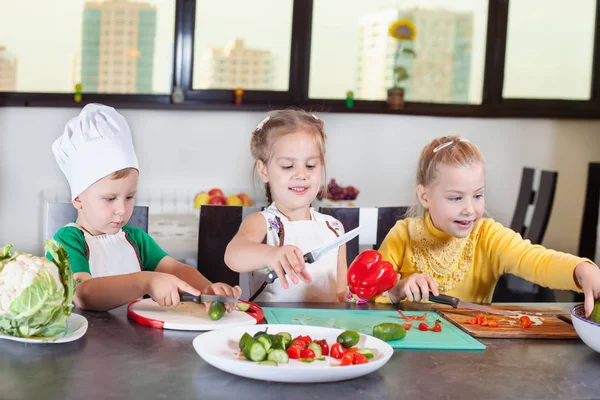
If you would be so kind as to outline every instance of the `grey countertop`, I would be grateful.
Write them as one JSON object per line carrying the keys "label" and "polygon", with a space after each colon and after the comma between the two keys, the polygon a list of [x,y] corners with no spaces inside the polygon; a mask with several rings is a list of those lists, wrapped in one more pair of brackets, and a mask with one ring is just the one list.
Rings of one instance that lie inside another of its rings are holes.
{"label": "grey countertop", "polygon": [[[191,341],[200,333],[152,329],[127,320],[125,306],[108,313],[77,312],[88,318],[89,326],[86,336],[72,343],[42,345],[0,341],[0,398],[5,399],[206,399],[354,399],[497,399],[520,398],[535,399],[600,399],[600,355],[578,340],[481,340],[488,346],[485,352],[416,351],[398,350],[386,365],[374,373],[351,381],[320,384],[284,384],[250,380],[225,373],[205,363],[194,351]],[[280,304],[280,306],[335,308],[356,307],[342,304]],[[389,308],[381,304],[360,307]]]}

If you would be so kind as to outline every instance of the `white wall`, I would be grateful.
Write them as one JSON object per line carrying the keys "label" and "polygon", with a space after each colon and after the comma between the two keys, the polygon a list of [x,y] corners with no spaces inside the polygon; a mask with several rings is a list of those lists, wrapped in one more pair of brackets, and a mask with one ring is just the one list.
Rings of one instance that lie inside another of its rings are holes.
{"label": "white wall", "polygon": [[[344,184],[352,184],[360,189],[358,205],[406,205],[412,201],[416,160],[421,147],[434,137],[453,131],[458,131],[480,146],[487,159],[487,207],[492,216],[504,224],[509,224],[516,200],[523,166],[559,170],[559,179],[554,208],[544,244],[561,251],[576,252],[582,215],[588,162],[600,160],[600,121],[588,121],[446,118],[332,113],[322,114],[329,137],[327,158],[329,175]],[[189,188],[201,190],[213,187],[232,188],[251,187],[251,161],[249,145],[251,131],[263,117],[263,113],[241,112],[123,110],[131,126],[141,167],[140,190],[155,188]],[[52,155],[51,144],[62,133],[66,121],[78,113],[78,108],[0,108],[0,245],[12,241],[20,251],[40,253],[42,248],[42,189],[66,186],[66,182]]]}

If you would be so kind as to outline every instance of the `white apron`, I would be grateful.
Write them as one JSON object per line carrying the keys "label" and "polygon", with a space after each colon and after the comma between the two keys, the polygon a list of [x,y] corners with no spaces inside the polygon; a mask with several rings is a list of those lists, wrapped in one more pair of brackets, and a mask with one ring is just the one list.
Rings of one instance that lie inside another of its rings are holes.
{"label": "white apron", "polygon": [[90,271],[92,277],[101,277],[132,273],[141,271],[141,263],[137,251],[133,245],[126,237],[126,232],[122,230],[116,234],[109,234],[93,236],[76,223],[65,225],[75,227],[82,231],[88,248],[88,259]]}
{"label": "white apron", "polygon": [[[340,235],[340,225],[333,217],[318,213],[311,208],[311,220],[289,221],[273,204],[260,213],[265,217],[267,227],[266,244],[278,247],[285,245],[296,245],[304,254],[328,243]],[[312,278],[312,282],[308,284],[301,281],[297,284],[293,284],[288,278],[289,288],[284,289],[279,278],[273,284],[268,284],[264,290],[254,301],[261,302],[268,302],[272,301],[285,302],[337,302],[337,282],[338,248],[330,251],[323,255],[312,264],[307,264],[306,270]],[[263,269],[250,273],[250,286],[251,296],[255,293],[264,281],[267,270]]]}

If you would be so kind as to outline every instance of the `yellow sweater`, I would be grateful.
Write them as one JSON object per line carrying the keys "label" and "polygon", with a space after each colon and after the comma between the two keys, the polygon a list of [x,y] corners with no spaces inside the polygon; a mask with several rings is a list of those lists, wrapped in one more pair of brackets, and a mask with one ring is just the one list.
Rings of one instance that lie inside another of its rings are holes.
{"label": "yellow sweater", "polygon": [[[502,274],[510,273],[545,287],[556,289],[580,291],[575,281],[574,270],[579,263],[591,261],[568,254],[546,249],[539,245],[533,245],[519,234],[490,219],[484,218],[477,223],[467,238],[455,238],[436,228],[433,224],[429,215],[423,217],[409,218],[397,222],[387,235],[379,250],[384,259],[392,263],[403,279],[415,273],[423,273],[432,277],[436,282],[441,292],[470,302],[481,303],[490,303],[496,283]],[[390,302],[387,298],[380,297],[375,300],[381,302]]]}

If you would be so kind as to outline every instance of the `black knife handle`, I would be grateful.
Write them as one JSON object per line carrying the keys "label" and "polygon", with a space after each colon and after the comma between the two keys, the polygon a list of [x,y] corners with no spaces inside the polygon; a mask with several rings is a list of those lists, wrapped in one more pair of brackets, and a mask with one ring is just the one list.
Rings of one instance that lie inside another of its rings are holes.
{"label": "black knife handle", "polygon": [[444,304],[452,306],[453,308],[457,308],[459,304],[460,300],[458,298],[442,294],[438,296],[433,295],[430,291],[429,296],[429,300],[436,303],[440,304]]}
{"label": "black knife handle", "polygon": [[305,264],[306,263],[314,263],[315,261],[315,260],[311,252],[307,253],[303,256]]}
{"label": "black knife handle", "polygon": [[196,304],[200,304],[200,296],[195,296],[188,293],[186,293],[180,292],[180,301],[184,302],[188,301],[196,303]]}

